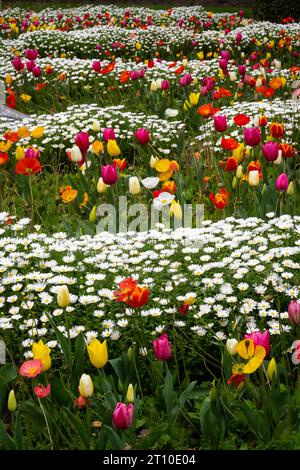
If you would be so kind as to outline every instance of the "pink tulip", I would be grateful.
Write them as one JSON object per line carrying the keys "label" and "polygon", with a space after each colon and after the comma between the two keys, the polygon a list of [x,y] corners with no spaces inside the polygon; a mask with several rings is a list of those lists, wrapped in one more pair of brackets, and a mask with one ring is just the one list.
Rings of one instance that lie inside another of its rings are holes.
{"label": "pink tulip", "polygon": [[182,77],[180,78],[179,83],[180,86],[185,86],[190,84],[194,81],[193,80],[192,76],[188,73],[186,74]]}
{"label": "pink tulip", "polygon": [[101,64],[100,60],[94,60],[92,64],[92,68],[95,72],[99,73],[101,70]]}
{"label": "pink tulip", "polygon": [[145,70],[143,69],[139,71],[139,77],[140,79],[144,78],[145,74]]}
{"label": "pink tulip", "polygon": [[101,167],[101,173],[104,184],[111,185],[116,183],[118,179],[118,175],[116,169],[114,165],[107,165]]}
{"label": "pink tulip", "polygon": [[169,86],[169,81],[167,80],[163,80],[161,85],[161,89],[164,91],[167,91],[168,90],[170,85]]}
{"label": "pink tulip", "polygon": [[118,402],[116,406],[112,416],[112,420],[113,424],[116,429],[127,429],[131,426],[133,422],[134,412],[134,405],[131,403],[127,405],[125,403],[119,402]]}
{"label": "pink tulip", "polygon": [[31,71],[36,67],[36,63],[33,61],[28,61],[27,60],[26,65],[28,71]]}
{"label": "pink tulip", "polygon": [[236,35],[235,39],[236,39],[237,44],[240,44],[242,40],[242,35],[239,31]]}
{"label": "pink tulip", "polygon": [[39,158],[40,154],[40,151],[37,149],[31,148],[29,148],[25,150],[25,158]]}
{"label": "pink tulip", "polygon": [[245,142],[246,144],[251,146],[252,147],[256,146],[260,143],[261,139],[261,133],[259,129],[260,128],[255,127],[253,128],[248,128],[244,129],[244,136]]}
{"label": "pink tulip", "polygon": [[141,145],[144,145],[148,143],[150,139],[150,135],[147,129],[143,128],[139,128],[135,133],[135,135]]}
{"label": "pink tulip", "polygon": [[83,156],[84,157],[89,148],[90,144],[89,140],[89,136],[88,132],[80,132],[76,135],[75,140],[76,145],[79,147],[79,148]]}
{"label": "pink tulip", "polygon": [[288,307],[288,313],[290,322],[294,324],[300,324],[300,303],[296,300],[292,300],[294,301],[291,301]]}
{"label": "pink tulip", "polygon": [[139,79],[139,73],[136,69],[135,71],[130,72],[130,78],[134,81],[138,79]]}
{"label": "pink tulip", "polygon": [[154,340],[153,342],[154,352],[157,360],[160,361],[166,361],[170,359],[172,354],[171,346],[169,341],[168,338],[167,334],[163,334],[160,338]]}
{"label": "pink tulip", "polygon": [[227,123],[226,116],[217,115],[219,116],[213,116],[214,122],[214,126],[216,131],[219,132],[225,132],[227,128]]}
{"label": "pink tulip", "polygon": [[266,160],[271,161],[271,162],[276,160],[278,156],[279,151],[278,147],[278,143],[270,141],[262,145],[262,150],[263,154],[266,159]]}
{"label": "pink tulip", "polygon": [[230,54],[227,50],[223,50],[222,52],[221,50],[221,58],[225,60],[227,62],[228,62],[230,58]]}
{"label": "pink tulip", "polygon": [[259,345],[264,347],[266,351],[266,356],[268,356],[270,352],[270,334],[268,330],[267,330],[263,332],[258,331],[252,332],[254,333],[244,335],[245,340],[246,339],[252,339],[254,343],[255,346]]}
{"label": "pink tulip", "polygon": [[27,59],[33,61],[37,59],[38,55],[38,50],[36,49],[26,49],[25,51],[25,55]]}
{"label": "pink tulip", "polygon": [[42,75],[42,71],[40,67],[36,66],[32,69],[32,74],[36,77],[40,77]]}
{"label": "pink tulip", "polygon": [[12,64],[17,71],[20,71],[24,69],[24,64],[21,60],[20,57],[16,56],[12,61]]}
{"label": "pink tulip", "polygon": [[286,174],[287,173],[281,173],[277,178],[275,183],[277,191],[282,192],[286,192],[289,184],[288,177]]}
{"label": "pink tulip", "polygon": [[219,60],[219,65],[222,70],[227,70],[228,65],[228,61],[225,59],[223,58]]}
{"label": "pink tulip", "polygon": [[108,140],[115,140],[116,138],[115,133],[113,128],[104,128],[103,131],[103,138],[105,142],[108,142]]}
{"label": "pink tulip", "polygon": [[245,75],[246,71],[246,66],[244,65],[239,65],[238,68],[238,73],[241,75]]}

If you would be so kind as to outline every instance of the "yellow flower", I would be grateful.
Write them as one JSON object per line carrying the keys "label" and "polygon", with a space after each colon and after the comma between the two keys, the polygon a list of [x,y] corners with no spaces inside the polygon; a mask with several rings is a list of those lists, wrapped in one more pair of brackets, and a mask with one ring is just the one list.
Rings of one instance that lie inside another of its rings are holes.
{"label": "yellow flower", "polygon": [[20,95],[20,98],[25,102],[29,102],[31,100],[31,96],[27,94],[23,93]]}
{"label": "yellow flower", "polygon": [[182,220],[183,212],[182,214],[182,209],[180,205],[177,201],[173,200],[171,203],[170,208],[170,214],[175,216],[174,217],[178,220]]}
{"label": "yellow flower", "polygon": [[242,373],[247,374],[251,374],[259,368],[263,361],[266,355],[266,351],[264,347],[259,345],[255,345],[253,339],[244,339],[237,344],[236,351],[243,359],[245,359],[249,361],[244,365]]}
{"label": "yellow flower", "polygon": [[274,378],[276,378],[277,374],[277,366],[276,362],[274,358],[272,358],[269,362],[267,369],[267,376],[270,381]]}
{"label": "yellow flower", "polygon": [[61,191],[61,198],[64,203],[69,203],[71,202],[77,197],[78,191],[74,189],[70,186],[66,186],[66,187],[61,188],[60,193]]}
{"label": "yellow flower", "polygon": [[161,181],[165,181],[169,180],[172,176],[173,175],[173,171],[174,170],[170,169],[169,170],[165,172],[161,172],[159,175],[160,182]]}
{"label": "yellow flower", "polygon": [[223,79],[224,78],[224,74],[222,69],[220,67],[219,71],[219,75],[220,79]]}
{"label": "yellow flower", "polygon": [[249,359],[254,356],[255,347],[254,343],[252,339],[245,339],[241,341],[237,344],[236,351],[243,359]]}
{"label": "yellow flower", "polygon": [[33,138],[38,139],[42,137],[44,133],[45,129],[43,126],[38,126],[33,130],[31,131],[31,135]]}
{"label": "yellow flower", "polygon": [[114,157],[118,157],[121,153],[121,151],[116,141],[117,140],[108,140],[107,146],[107,150],[110,156]]}
{"label": "yellow flower", "polygon": [[126,398],[129,403],[133,403],[134,401],[134,389],[132,384],[129,384],[127,391],[127,393]]}
{"label": "yellow flower", "polygon": [[200,95],[200,93],[190,93],[189,98],[189,102],[192,106],[196,106],[198,103]]}
{"label": "yellow flower", "polygon": [[12,81],[12,76],[10,74],[6,74],[6,77],[5,82],[7,85],[11,85]]}
{"label": "yellow flower", "polygon": [[283,77],[280,77],[281,83],[282,83],[282,87],[284,87],[285,86],[287,81],[285,77],[281,76]]}
{"label": "yellow flower", "polygon": [[236,159],[239,162],[242,158],[244,154],[245,146],[243,143],[240,143],[238,147],[232,151],[232,157]]}
{"label": "yellow flower", "polygon": [[203,51],[201,51],[197,53],[198,58],[201,60],[205,59],[204,58],[204,54]]}
{"label": "yellow flower", "polygon": [[25,138],[30,136],[30,132],[28,128],[25,126],[23,126],[19,128],[17,132],[19,137],[21,138]]}
{"label": "yellow flower", "polygon": [[92,153],[93,153],[97,155],[98,155],[103,152],[104,148],[103,143],[99,141],[94,141],[91,147]]}
{"label": "yellow flower", "polygon": [[83,201],[79,206],[80,209],[85,206],[86,206],[89,200],[89,197],[87,193],[85,191]]}
{"label": "yellow flower", "polygon": [[105,339],[102,344],[98,339],[94,338],[93,338],[87,346],[87,349],[90,361],[94,367],[99,368],[103,368],[106,364],[108,361],[108,353],[106,341]]}
{"label": "yellow flower", "polygon": [[95,223],[96,219],[97,206],[95,205],[92,209],[89,215],[89,222],[91,223]]}
{"label": "yellow flower", "polygon": [[103,181],[102,177],[99,177],[99,179],[97,183],[97,191],[100,193],[104,193],[106,191],[107,187],[107,186]]}
{"label": "yellow flower", "polygon": [[19,160],[24,158],[25,156],[25,151],[24,147],[20,146],[19,145],[16,149],[15,154],[16,159]]}
{"label": "yellow flower", "polygon": [[142,45],[142,44],[138,42],[137,42],[135,46],[137,48],[135,49],[139,51],[140,49],[141,51]]}
{"label": "yellow flower", "polygon": [[10,412],[12,412],[16,411],[17,407],[17,404],[14,390],[11,390],[9,394],[8,399],[7,407]]}
{"label": "yellow flower", "polygon": [[0,152],[7,152],[10,148],[12,144],[9,140],[5,142],[3,141],[0,142]]}
{"label": "yellow flower", "polygon": [[155,165],[156,172],[157,171],[161,173],[164,173],[168,171],[169,171],[171,163],[169,159],[164,159],[157,161],[157,163]]}
{"label": "yellow flower", "polygon": [[51,359],[50,354],[51,350],[48,346],[44,344],[42,340],[41,340],[37,343],[33,343],[32,348],[33,355],[34,359],[40,359],[43,365],[43,371],[47,371],[51,366]]}
{"label": "yellow flower", "polygon": [[58,305],[62,308],[66,308],[70,303],[70,296],[68,288],[66,285],[63,285],[59,287],[57,291],[57,301]]}

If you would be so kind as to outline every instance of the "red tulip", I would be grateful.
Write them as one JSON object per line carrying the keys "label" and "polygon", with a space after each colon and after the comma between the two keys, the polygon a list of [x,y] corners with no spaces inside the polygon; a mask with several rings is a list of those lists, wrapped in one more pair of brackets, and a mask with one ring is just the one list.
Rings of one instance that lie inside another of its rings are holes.
{"label": "red tulip", "polygon": [[213,117],[214,121],[214,126],[216,131],[219,132],[225,132],[227,128],[227,123],[226,116],[225,116],[218,115]]}
{"label": "red tulip", "polygon": [[139,128],[135,133],[136,137],[141,145],[144,145],[148,143],[150,139],[150,135],[147,129],[141,128]]}
{"label": "red tulip", "polygon": [[75,142],[76,144],[79,148],[83,156],[84,157],[89,148],[90,144],[89,140],[89,136],[88,132],[80,132],[76,135]]}
{"label": "red tulip", "polygon": [[18,56],[17,56],[12,60],[12,64],[17,71],[20,71],[24,69],[24,64]]}

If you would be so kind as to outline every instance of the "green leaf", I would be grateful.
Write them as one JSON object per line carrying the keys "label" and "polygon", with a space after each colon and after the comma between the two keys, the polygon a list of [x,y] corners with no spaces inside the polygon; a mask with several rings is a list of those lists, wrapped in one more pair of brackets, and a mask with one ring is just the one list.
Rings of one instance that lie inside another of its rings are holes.
{"label": "green leaf", "polygon": [[187,400],[189,399],[192,392],[197,382],[198,381],[194,381],[190,383],[186,389],[181,395],[179,399],[179,405],[181,409],[183,408]]}
{"label": "green leaf", "polygon": [[73,367],[72,380],[77,384],[83,372],[85,360],[85,343],[84,336],[81,334],[77,336],[75,343],[75,349],[73,363]]}
{"label": "green leaf", "polygon": [[104,430],[107,437],[112,446],[112,449],[115,450],[120,450],[124,449],[125,445],[125,444],[123,441],[115,431],[110,427],[106,425],[103,425],[103,430]]}
{"label": "green leaf", "polygon": [[44,428],[46,425],[45,420],[43,414],[41,410],[38,406],[33,403],[29,401],[28,401],[23,404],[22,409],[23,415],[24,413],[37,428],[40,432],[43,432]]}
{"label": "green leaf", "polygon": [[104,450],[106,449],[107,441],[108,440],[105,431],[101,430],[98,433],[97,439],[96,441],[95,450]]}
{"label": "green leaf", "polygon": [[254,433],[256,436],[263,440],[265,440],[260,431],[260,424],[257,417],[251,408],[244,402],[235,402],[234,401],[233,406],[240,409],[243,413],[250,428]]}
{"label": "green leaf", "polygon": [[2,410],[4,405],[7,398],[8,387],[8,383],[15,379],[17,376],[17,371],[15,367],[11,364],[4,364],[0,369],[0,413]]}
{"label": "green leaf", "polygon": [[122,357],[117,357],[119,358],[109,360],[109,362],[112,366],[117,375],[118,378],[121,382],[124,385],[126,381],[126,372],[124,369],[124,367]]}
{"label": "green leaf", "polygon": [[64,383],[61,378],[57,377],[55,377],[51,382],[51,395],[56,402],[62,405],[63,405],[67,406],[71,404],[73,400],[72,396],[64,384]]}
{"label": "green leaf", "polygon": [[81,440],[83,444],[86,449],[90,449],[90,437],[86,429],[81,422],[81,420],[71,411],[67,408],[66,407],[63,411],[66,418],[69,422],[70,424]]}
{"label": "green leaf", "polygon": [[2,420],[0,420],[0,444],[3,448],[5,450],[16,450],[16,448],[15,444],[13,440],[8,434],[5,429],[5,428],[4,424]]}
{"label": "green leaf", "polygon": [[161,437],[167,430],[167,425],[163,424],[154,429],[143,439],[136,445],[137,450],[138,449],[150,449],[159,441]]}
{"label": "green leaf", "polygon": [[17,450],[22,450],[23,448],[23,435],[21,421],[21,416],[20,409],[18,409],[16,414],[15,425],[15,445]]}
{"label": "green leaf", "polygon": [[173,378],[169,370],[168,371],[166,375],[163,390],[163,395],[165,403],[166,410],[168,417],[169,422],[172,418],[172,414],[173,396]]}
{"label": "green leaf", "polygon": [[48,315],[48,317],[53,328],[58,341],[63,351],[66,362],[69,369],[70,371],[71,369],[71,362],[72,364],[71,357],[71,353],[70,346],[66,337],[59,331],[54,322],[52,318]]}

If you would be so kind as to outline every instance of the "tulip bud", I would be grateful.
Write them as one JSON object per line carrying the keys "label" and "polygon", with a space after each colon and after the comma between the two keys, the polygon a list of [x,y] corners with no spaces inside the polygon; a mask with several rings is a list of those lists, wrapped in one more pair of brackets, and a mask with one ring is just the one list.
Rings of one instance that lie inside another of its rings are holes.
{"label": "tulip bud", "polygon": [[104,193],[107,189],[107,185],[103,182],[103,178],[101,177],[99,177],[97,184],[97,191],[100,193]]}
{"label": "tulip bud", "polygon": [[129,348],[128,348],[127,352],[127,356],[130,362],[132,360],[133,356],[133,351],[131,347]]}
{"label": "tulip bud", "polygon": [[63,308],[67,307],[70,303],[70,296],[68,288],[66,285],[62,285],[64,286],[60,286],[57,291],[57,302],[60,307]]}
{"label": "tulip bud", "polygon": [[150,161],[149,163],[151,168],[155,168],[156,165],[159,160],[157,158],[152,155],[151,156]]}
{"label": "tulip bud", "polygon": [[82,161],[83,157],[80,148],[76,145],[74,145],[70,150],[69,152],[70,158],[73,162],[78,162]]}
{"label": "tulip bud", "polygon": [[294,183],[291,181],[289,184],[287,191],[287,193],[289,196],[293,196],[294,194]]}
{"label": "tulip bud", "polygon": [[79,392],[82,397],[87,398],[91,397],[93,395],[94,391],[94,386],[92,380],[90,376],[86,374],[82,374],[79,384]]}
{"label": "tulip bud", "polygon": [[276,362],[274,358],[272,358],[269,363],[267,369],[267,376],[270,381],[274,378],[276,378],[277,374],[277,366]]}
{"label": "tulip bud", "polygon": [[127,391],[127,393],[126,398],[129,403],[133,403],[134,401],[134,389],[132,384],[129,384]]}
{"label": "tulip bud", "polygon": [[236,175],[233,179],[232,183],[232,187],[234,190],[237,186],[238,180],[236,177]]}
{"label": "tulip bud", "polygon": [[152,81],[154,82],[151,82],[150,89],[150,91],[154,92],[157,91],[157,85],[156,81]]}
{"label": "tulip bud", "polygon": [[254,171],[250,171],[248,175],[248,182],[251,187],[255,187],[259,185],[259,171],[257,170],[252,170]]}
{"label": "tulip bud", "polygon": [[294,301],[291,301],[288,307],[288,313],[290,322],[294,324],[300,324],[300,303],[296,300],[292,300]]}
{"label": "tulip bud", "polygon": [[89,222],[91,223],[95,223],[96,219],[97,206],[95,205],[92,209],[89,216]]}
{"label": "tulip bud", "polygon": [[92,125],[92,127],[94,131],[95,132],[99,132],[101,128],[101,125],[99,121],[95,120]]}
{"label": "tulip bud", "polygon": [[236,178],[240,179],[243,178],[243,169],[242,165],[240,165],[237,167],[236,174]]}
{"label": "tulip bud", "polygon": [[140,183],[138,178],[134,176],[129,178],[129,192],[133,195],[139,194],[141,189],[140,187]]}
{"label": "tulip bud", "polygon": [[17,404],[15,396],[15,394],[14,390],[11,390],[9,393],[7,407],[10,412],[15,412],[17,408]]}
{"label": "tulip bud", "polygon": [[170,214],[174,216],[177,220],[182,220],[182,215],[183,217],[182,210],[182,209],[179,203],[174,200],[171,202],[170,209]]}
{"label": "tulip bud", "polygon": [[264,183],[262,187],[262,192],[261,190],[262,195],[264,195],[267,189],[267,187],[265,183]]}
{"label": "tulip bud", "polygon": [[238,344],[238,341],[234,338],[230,339],[227,339],[226,343],[226,347],[229,354],[232,356],[236,354],[236,348]]}

